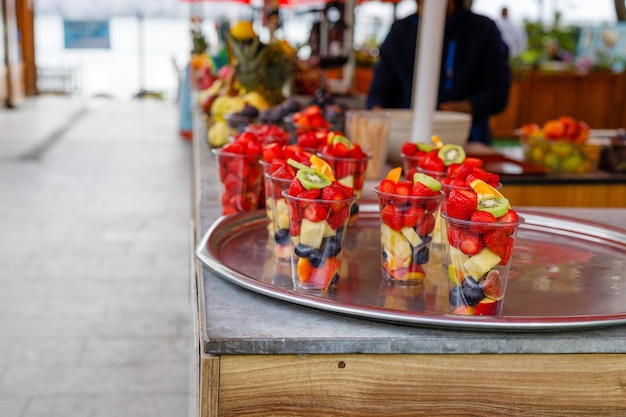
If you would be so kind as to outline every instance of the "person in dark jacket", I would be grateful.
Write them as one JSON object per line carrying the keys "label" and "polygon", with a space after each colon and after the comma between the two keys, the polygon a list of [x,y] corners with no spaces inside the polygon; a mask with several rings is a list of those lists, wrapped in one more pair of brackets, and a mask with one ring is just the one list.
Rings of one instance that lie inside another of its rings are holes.
{"label": "person in dark jacket", "polygon": [[[437,105],[439,110],[469,113],[473,117],[469,141],[490,144],[491,136],[489,125],[489,117],[503,111],[507,105],[511,80],[511,72],[508,61],[508,49],[501,36],[494,21],[486,17],[474,13],[463,5],[463,0],[449,0],[448,4],[443,42]],[[375,68],[366,103],[367,109],[388,108],[410,108],[412,104],[413,83],[417,32],[421,2],[418,0],[418,13],[394,22],[385,40],[381,46],[379,60]]]}

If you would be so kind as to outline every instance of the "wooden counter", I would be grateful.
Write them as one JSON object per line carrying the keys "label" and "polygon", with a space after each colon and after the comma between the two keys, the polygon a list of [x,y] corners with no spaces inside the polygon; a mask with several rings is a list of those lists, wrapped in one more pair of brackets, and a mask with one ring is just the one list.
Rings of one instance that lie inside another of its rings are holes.
{"label": "wooden counter", "polygon": [[542,124],[551,119],[566,115],[584,121],[593,129],[618,129],[626,126],[626,74],[607,71],[594,72],[584,75],[580,75],[573,72],[551,72],[530,71],[514,73],[508,105],[504,112],[491,118],[490,123],[494,137],[512,137],[516,129],[526,123],[535,123]]}
{"label": "wooden counter", "polygon": [[[195,365],[196,415],[201,417],[264,416],[448,416],[452,415],[495,416],[626,416],[626,330],[624,326],[575,331],[518,333],[447,330],[390,324],[317,310],[263,296],[227,282],[193,259],[192,298],[196,308],[195,327],[197,358]],[[194,138],[194,246],[220,214],[215,162],[201,133]],[[624,227],[626,211],[622,209],[570,209],[544,210]]]}

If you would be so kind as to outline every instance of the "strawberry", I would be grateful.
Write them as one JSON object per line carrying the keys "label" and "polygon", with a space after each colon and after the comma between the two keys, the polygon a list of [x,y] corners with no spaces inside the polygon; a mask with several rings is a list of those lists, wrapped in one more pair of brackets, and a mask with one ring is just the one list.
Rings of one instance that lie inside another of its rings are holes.
{"label": "strawberry", "polygon": [[416,144],[412,142],[404,142],[401,148],[401,153],[405,155],[412,156],[418,151],[418,148]]}
{"label": "strawberry", "polygon": [[294,179],[295,175],[294,169],[285,162],[280,160],[274,160],[270,169],[271,175],[274,177],[288,179]]}
{"label": "strawberry", "polygon": [[367,158],[368,155],[366,154],[358,144],[353,144],[353,148],[349,150],[348,155],[350,158],[359,159]]}
{"label": "strawberry", "polygon": [[500,265],[505,265],[508,263],[513,252],[514,240],[513,238],[508,238],[506,241],[502,254],[501,257]]}
{"label": "strawberry", "polygon": [[417,182],[412,186],[411,191],[411,195],[416,196],[432,196],[436,193],[432,191],[432,190],[422,183],[421,182]]}
{"label": "strawberry", "polygon": [[263,147],[263,161],[270,163],[275,159],[282,159],[282,151],[280,143],[269,143]]}
{"label": "strawberry", "polygon": [[294,178],[290,185],[288,192],[289,195],[293,196],[297,196],[307,190],[305,188],[302,184],[297,178]]}
{"label": "strawberry", "polygon": [[[471,222],[488,223],[494,223],[498,221],[491,213],[482,211],[476,211],[471,215],[470,220]],[[492,228],[488,226],[480,226],[472,224],[469,229],[474,233],[480,234],[481,235],[490,231]]]}
{"label": "strawberry", "polygon": [[458,247],[463,253],[471,256],[475,255],[482,250],[483,244],[479,237],[475,235],[471,234],[467,234],[462,237],[459,243]]}
{"label": "strawberry", "polygon": [[381,215],[382,221],[394,230],[398,230],[402,229],[403,225],[403,218],[402,213],[398,210],[396,206],[389,204],[382,209]]}
{"label": "strawberry", "polygon": [[444,172],[445,168],[444,162],[439,158],[437,149],[429,152],[419,160],[419,167],[427,171]]}
{"label": "strawberry", "polygon": [[449,244],[453,247],[454,247],[458,248],[460,243],[462,239],[465,234],[465,231],[461,228],[452,224],[449,224],[447,231],[447,235]]}
{"label": "strawberry", "polygon": [[306,190],[302,192],[297,195],[298,198],[306,199],[308,200],[317,199],[320,197],[321,193],[319,189],[309,189],[311,190]]}
{"label": "strawberry", "polygon": [[245,154],[246,149],[244,145],[240,142],[238,142],[234,141],[234,142],[227,143],[226,145],[221,148],[225,152],[237,154]]}
{"label": "strawberry", "polygon": [[479,167],[479,168],[482,167],[484,161],[478,158],[470,157],[466,157],[464,161],[464,163],[468,164],[472,166]]}
{"label": "strawberry", "polygon": [[329,215],[327,219],[328,223],[332,229],[336,230],[343,225],[344,225],[350,213],[350,209],[343,204],[339,210],[332,210]]}
{"label": "strawberry", "polygon": [[409,227],[415,227],[422,222],[425,215],[425,211],[423,208],[414,206],[408,208],[403,214],[403,222],[404,226]]}
{"label": "strawberry", "polygon": [[464,220],[468,220],[476,209],[477,205],[477,194],[471,190],[457,189],[453,189],[448,196],[446,212],[449,217],[456,218]]}
{"label": "strawberry", "polygon": [[313,222],[318,222],[324,220],[328,217],[328,209],[318,204],[308,204],[304,210],[303,217]]}
{"label": "strawberry", "polygon": [[[509,209],[507,213],[497,219],[498,221],[499,222],[514,223],[519,221],[519,217],[516,212],[512,209]],[[506,230],[507,235],[512,235],[516,227],[512,226],[510,227],[505,227],[505,232]]]}
{"label": "strawberry", "polygon": [[255,140],[250,140],[247,145],[246,152],[247,155],[261,155],[263,150],[262,145],[259,141]]}
{"label": "strawberry", "polygon": [[424,217],[422,221],[419,225],[417,231],[418,235],[422,237],[425,236],[429,235],[434,229],[436,221],[435,217],[431,214],[429,213],[424,216]]}
{"label": "strawberry", "polygon": [[386,193],[392,193],[394,188],[395,184],[394,182],[388,179],[383,179],[379,185],[379,190]]}
{"label": "strawberry", "polygon": [[396,185],[395,183],[392,193],[395,194],[402,196],[407,196],[411,195],[412,184],[408,182],[404,181],[399,181]]}
{"label": "strawberry", "polygon": [[493,252],[499,256],[502,257],[505,251],[504,247],[508,238],[505,230],[501,227],[497,227],[492,230],[485,233],[482,236],[483,241],[488,248]]}

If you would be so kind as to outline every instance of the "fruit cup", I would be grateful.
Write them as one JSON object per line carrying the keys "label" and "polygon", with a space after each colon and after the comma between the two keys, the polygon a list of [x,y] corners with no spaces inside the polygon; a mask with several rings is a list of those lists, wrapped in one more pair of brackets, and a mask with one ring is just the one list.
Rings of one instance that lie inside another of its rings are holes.
{"label": "fruit cup", "polygon": [[381,237],[382,254],[381,259],[381,268],[383,277],[398,283],[411,284],[421,284],[425,277],[430,256],[430,248],[436,220],[444,194],[440,191],[431,196],[403,195],[382,191],[376,186],[375,191],[378,196],[380,211]]}
{"label": "fruit cup", "polygon": [[286,201],[282,193],[288,190],[292,180],[288,178],[284,178],[273,176],[268,173],[264,173],[264,178],[266,201],[266,210],[269,221],[268,229],[271,239],[274,243],[275,259],[278,261],[290,261],[291,257],[291,241],[289,231],[289,214]]}
{"label": "fruit cup", "polygon": [[288,204],[290,227],[290,233],[293,249],[291,253],[292,274],[294,289],[308,291],[327,291],[335,286],[340,278],[341,258],[345,235],[351,207],[354,203],[356,198],[354,194],[348,198],[339,198],[330,200],[295,197],[283,192],[285,198]]}
{"label": "fruit cup", "polygon": [[263,179],[263,170],[260,163],[261,157],[261,153],[256,154],[234,153],[226,151],[223,149],[212,149],[217,159],[218,178],[221,184],[220,197],[223,208],[223,215],[233,214],[239,212],[255,210],[262,206],[259,197],[262,193]]}
{"label": "fruit cup", "polygon": [[363,187],[365,180],[368,162],[371,157],[367,155],[361,158],[341,157],[336,157],[321,153],[318,156],[328,163],[331,168],[334,175],[338,182],[354,189],[356,196],[355,204],[352,205],[348,225],[351,226],[355,224],[358,218],[359,202],[362,195]]}
{"label": "fruit cup", "polygon": [[498,316],[501,312],[515,239],[519,226],[524,222],[523,218],[516,215],[514,221],[481,222],[450,217],[446,213],[442,213],[442,236],[446,236],[443,264],[447,271],[449,282],[449,298],[450,312],[455,314],[470,315]]}

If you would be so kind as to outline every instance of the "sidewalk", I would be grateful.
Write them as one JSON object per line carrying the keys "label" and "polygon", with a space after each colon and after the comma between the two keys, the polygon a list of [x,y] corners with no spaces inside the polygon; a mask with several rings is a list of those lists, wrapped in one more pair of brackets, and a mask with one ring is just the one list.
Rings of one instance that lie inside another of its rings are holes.
{"label": "sidewalk", "polygon": [[168,417],[189,415],[193,338],[190,297],[190,143],[179,138],[176,104],[150,100],[124,101],[88,101],[59,97],[28,99],[15,110],[0,110],[0,417],[58,417]]}

